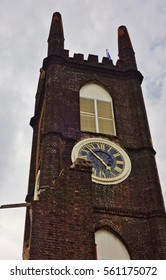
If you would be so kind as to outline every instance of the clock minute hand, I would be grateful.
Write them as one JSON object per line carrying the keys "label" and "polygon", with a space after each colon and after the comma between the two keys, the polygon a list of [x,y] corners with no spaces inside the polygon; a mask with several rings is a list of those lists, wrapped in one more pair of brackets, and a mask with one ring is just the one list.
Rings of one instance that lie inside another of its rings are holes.
{"label": "clock minute hand", "polygon": [[105,163],[103,159],[102,159],[94,152],[93,151],[91,148],[87,147],[87,148],[95,157],[101,161],[106,168],[106,169],[111,170],[111,168]]}

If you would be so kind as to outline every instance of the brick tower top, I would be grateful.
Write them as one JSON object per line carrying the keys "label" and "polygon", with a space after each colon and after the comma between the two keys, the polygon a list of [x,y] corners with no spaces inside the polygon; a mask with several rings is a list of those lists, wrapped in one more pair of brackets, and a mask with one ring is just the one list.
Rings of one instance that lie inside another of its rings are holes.
{"label": "brick tower top", "polygon": [[[118,44],[119,58],[116,64],[117,65],[113,65],[113,61],[106,57],[103,57],[102,63],[99,63],[98,58],[98,56],[89,54],[88,59],[89,60],[84,60],[84,55],[79,53],[78,54],[74,54],[74,57],[70,58],[69,57],[69,51],[64,49],[64,35],[62,19],[61,15],[58,11],[53,14],[49,35],[48,40],[48,55],[46,61],[48,61],[50,56],[55,56],[57,55],[73,62],[87,65],[87,63],[96,66],[108,68],[110,69],[111,68],[116,71],[137,70],[136,60],[135,59],[135,55],[131,42],[127,29],[125,26],[120,26],[118,29]],[[139,79],[142,80],[142,78]]]}

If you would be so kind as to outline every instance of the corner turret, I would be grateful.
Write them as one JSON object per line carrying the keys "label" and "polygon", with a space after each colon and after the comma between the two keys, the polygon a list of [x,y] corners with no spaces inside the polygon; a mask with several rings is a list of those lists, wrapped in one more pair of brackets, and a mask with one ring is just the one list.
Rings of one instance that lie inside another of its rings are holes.
{"label": "corner turret", "polygon": [[119,59],[117,63],[117,67],[118,66],[129,69],[135,69],[136,71],[137,67],[135,57],[135,55],[131,42],[127,29],[125,26],[120,26],[118,29],[118,43]]}
{"label": "corner turret", "polygon": [[60,54],[61,50],[65,49],[64,48],[64,37],[63,26],[61,14],[59,12],[55,12],[53,15],[50,29],[48,41],[48,56],[59,54]]}

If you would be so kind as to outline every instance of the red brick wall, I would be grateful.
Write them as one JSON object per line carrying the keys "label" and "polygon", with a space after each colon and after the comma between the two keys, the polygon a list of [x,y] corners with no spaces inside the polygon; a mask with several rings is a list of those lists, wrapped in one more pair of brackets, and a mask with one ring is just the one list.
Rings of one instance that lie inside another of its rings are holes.
{"label": "red brick wall", "polygon": [[95,253],[94,232],[94,221],[92,195],[91,172],[85,170],[81,171],[81,170],[70,169],[68,170],[62,171],[60,175],[54,184],[43,191],[40,196],[40,200],[32,203],[32,216],[33,214],[32,229],[30,259],[95,259],[96,257]]}

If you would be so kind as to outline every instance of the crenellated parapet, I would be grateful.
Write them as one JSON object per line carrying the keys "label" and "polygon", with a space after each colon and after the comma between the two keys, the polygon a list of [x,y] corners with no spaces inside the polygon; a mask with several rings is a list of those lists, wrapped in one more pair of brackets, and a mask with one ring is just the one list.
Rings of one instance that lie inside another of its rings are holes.
{"label": "crenellated parapet", "polygon": [[98,56],[96,55],[89,54],[87,59],[84,59],[84,55],[79,53],[73,55],[73,57],[69,57],[69,51],[64,49],[64,34],[63,27],[62,18],[60,13],[57,12],[53,14],[50,30],[48,41],[48,52],[47,61],[51,59],[54,60],[52,56],[58,56],[64,59],[69,62],[75,63],[95,66],[100,67],[105,67],[111,69],[124,71],[133,70],[137,70],[136,60],[135,59],[135,55],[130,39],[126,26],[120,26],[118,29],[118,44],[119,58],[115,66],[111,59],[107,57],[103,57],[102,62],[99,62]]}
{"label": "crenellated parapet", "polygon": [[74,55],[73,56],[69,56],[69,50],[63,49],[58,53],[60,54],[49,56],[44,59],[43,68],[47,68],[47,65],[51,63],[51,64],[55,62],[55,61],[62,60],[67,63],[72,63],[76,65],[76,64],[88,66],[97,67],[104,67],[115,70],[117,69],[118,71],[117,66],[113,65],[113,61],[106,57],[103,57],[102,61],[100,63],[99,59],[100,58],[96,55],[89,54],[87,58],[88,59],[85,59],[84,54],[78,53],[74,53]]}
{"label": "crenellated parapet", "polygon": [[119,58],[116,63],[115,65],[112,60],[107,57],[103,57],[101,61],[97,55],[95,55],[89,54],[87,58],[84,57],[84,54],[78,53],[74,53],[73,56],[69,56],[69,50],[63,49],[61,49],[58,54],[47,56],[43,61],[43,66],[42,66],[45,71],[47,71],[48,67],[57,63],[65,65],[70,65],[70,67],[74,67],[78,68],[82,67],[82,68],[86,67],[93,68],[98,68],[98,71],[103,71],[111,73],[114,77],[114,75],[119,75],[119,77],[126,77],[129,75],[136,77],[139,81],[141,83],[143,79],[142,75],[137,69],[135,61],[132,59],[126,59],[126,60]]}

